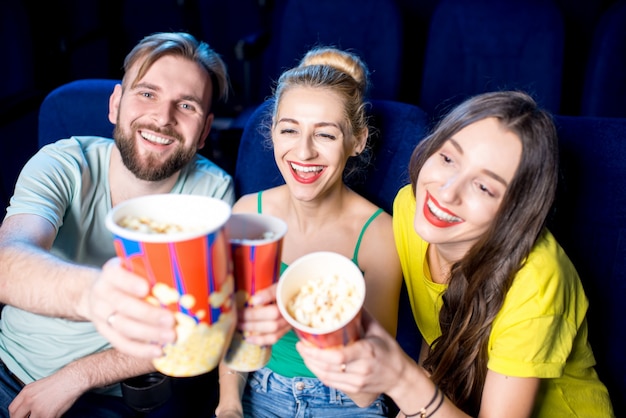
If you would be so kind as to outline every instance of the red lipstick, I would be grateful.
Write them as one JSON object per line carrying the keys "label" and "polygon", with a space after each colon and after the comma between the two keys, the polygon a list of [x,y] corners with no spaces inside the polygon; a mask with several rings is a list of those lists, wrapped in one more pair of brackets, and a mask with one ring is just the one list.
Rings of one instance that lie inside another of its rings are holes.
{"label": "red lipstick", "polygon": [[436,206],[438,210],[450,216],[458,219],[458,217],[448,210],[442,208],[434,198],[429,194],[431,193],[426,192],[426,198],[424,202],[423,209],[423,214],[426,220],[433,225],[440,228],[445,228],[453,226],[462,223],[462,220],[458,221],[451,221],[442,219],[434,214],[429,208],[428,203],[430,201]]}

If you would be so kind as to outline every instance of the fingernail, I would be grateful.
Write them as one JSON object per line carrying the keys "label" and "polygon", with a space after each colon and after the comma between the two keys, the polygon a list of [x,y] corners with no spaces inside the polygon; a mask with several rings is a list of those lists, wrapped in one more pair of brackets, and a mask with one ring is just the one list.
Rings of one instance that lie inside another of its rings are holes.
{"label": "fingernail", "polygon": [[249,299],[248,304],[250,306],[252,306],[263,303],[261,298],[256,296],[253,296]]}

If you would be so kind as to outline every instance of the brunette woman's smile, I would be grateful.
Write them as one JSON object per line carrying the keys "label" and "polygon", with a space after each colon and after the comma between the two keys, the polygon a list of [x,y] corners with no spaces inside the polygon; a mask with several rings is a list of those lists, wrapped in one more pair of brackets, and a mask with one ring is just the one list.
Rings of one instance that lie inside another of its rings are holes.
{"label": "brunette woman's smile", "polygon": [[426,197],[423,208],[424,216],[428,222],[437,227],[446,228],[462,223],[464,220],[457,216],[448,210],[440,206],[438,202],[434,199],[430,193],[426,192]]}

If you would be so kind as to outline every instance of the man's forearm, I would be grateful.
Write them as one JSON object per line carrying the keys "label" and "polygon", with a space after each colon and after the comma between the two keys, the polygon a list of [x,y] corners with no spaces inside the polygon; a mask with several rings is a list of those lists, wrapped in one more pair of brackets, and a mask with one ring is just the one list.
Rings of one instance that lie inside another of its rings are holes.
{"label": "man's forearm", "polygon": [[60,259],[42,249],[19,243],[6,244],[0,245],[0,302],[18,307],[27,311],[43,315],[59,317],[77,321],[86,320],[86,290],[99,273],[98,269],[92,267],[76,265]]}
{"label": "man's forearm", "polygon": [[109,349],[76,360],[66,366],[58,372],[64,374],[69,378],[76,379],[85,392],[92,389],[106,386],[123,381],[128,378],[152,372],[156,370],[151,360],[129,356],[121,353],[114,349]]}

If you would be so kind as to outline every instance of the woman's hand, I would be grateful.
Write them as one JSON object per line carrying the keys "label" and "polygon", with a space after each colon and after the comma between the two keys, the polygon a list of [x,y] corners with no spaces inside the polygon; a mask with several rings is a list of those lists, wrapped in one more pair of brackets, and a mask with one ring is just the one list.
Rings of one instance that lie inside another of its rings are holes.
{"label": "woman's hand", "polygon": [[250,299],[248,306],[238,313],[238,327],[243,333],[247,341],[259,345],[271,345],[277,342],[283,335],[289,331],[290,326],[280,313],[276,304],[276,284],[267,288],[256,292]]}
{"label": "woman's hand", "polygon": [[364,393],[377,394],[384,393],[399,382],[405,368],[411,363],[416,364],[403,351],[394,338],[389,335],[382,326],[365,311],[363,311],[362,320],[365,333],[363,338],[347,346],[334,349],[320,349],[302,341],[297,342],[296,348],[303,358],[308,368],[325,384],[348,393]]}

